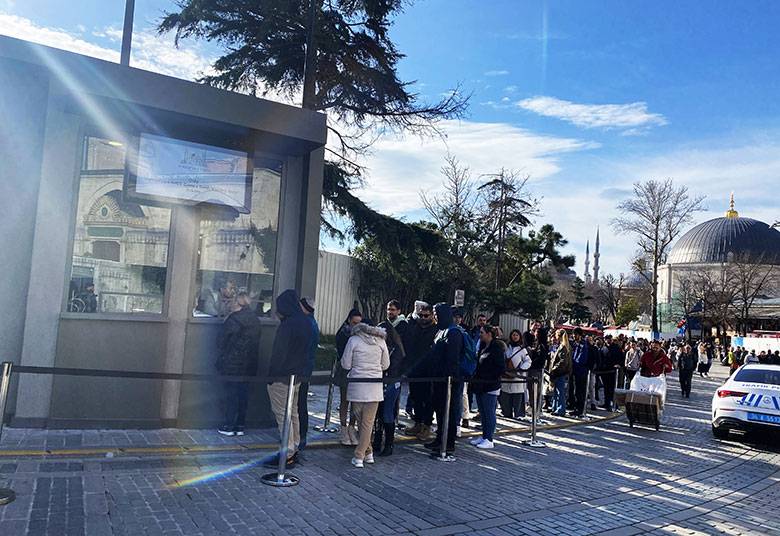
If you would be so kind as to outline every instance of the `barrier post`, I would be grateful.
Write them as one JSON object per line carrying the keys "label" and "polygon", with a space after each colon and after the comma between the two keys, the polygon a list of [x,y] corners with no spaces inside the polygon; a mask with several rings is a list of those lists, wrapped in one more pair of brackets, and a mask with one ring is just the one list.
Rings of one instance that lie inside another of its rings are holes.
{"label": "barrier post", "polygon": [[[0,439],[2,436],[2,432],[6,411],[7,399],[9,394],[12,369],[12,362],[3,362],[0,380]],[[5,505],[15,501],[15,493],[12,489],[0,488],[0,505]]]}
{"label": "barrier post", "polygon": [[452,385],[452,376],[447,377],[445,406],[444,411],[442,427],[440,452],[431,454],[433,458],[439,461],[453,461],[455,460],[454,456],[447,455],[446,448],[448,440],[448,432],[450,416]]}
{"label": "barrier post", "polygon": [[531,431],[531,437],[530,441],[524,441],[524,444],[530,447],[537,448],[542,448],[547,447],[545,443],[537,440],[537,427],[538,411],[541,405],[541,388],[543,381],[543,371],[541,375],[542,381],[540,381],[540,377],[535,374],[526,377],[531,380],[531,382],[535,384],[534,393],[534,400],[531,401],[532,418]]}
{"label": "barrier post", "polygon": [[334,426],[330,426],[333,398],[334,383],[335,375],[339,362],[336,357],[333,364],[330,376],[325,414],[325,419],[323,425],[317,425],[313,428],[318,432],[335,433],[339,431],[339,428]]}
{"label": "barrier post", "polygon": [[614,384],[615,386],[613,392],[612,408],[614,412],[618,412],[619,410],[617,403],[615,401],[615,391],[617,390],[619,381],[619,377],[621,373],[621,369],[619,368],[615,368],[615,379]]}
{"label": "barrier post", "polygon": [[[588,414],[589,406],[591,402],[589,399],[590,393],[590,385],[591,379],[593,379],[594,385],[594,403],[597,384],[597,379],[594,372],[588,369],[588,373],[587,380],[585,390],[585,401],[581,418],[584,420],[590,420],[591,418]],[[575,405],[576,403],[576,383],[575,385]]]}
{"label": "barrier post", "polygon": [[291,430],[292,408],[294,398],[295,384],[295,374],[290,376],[283,424],[280,445],[278,468],[276,473],[270,473],[262,476],[261,481],[265,484],[277,487],[290,487],[299,484],[299,478],[291,474],[286,474],[286,465],[288,453],[288,443]]}

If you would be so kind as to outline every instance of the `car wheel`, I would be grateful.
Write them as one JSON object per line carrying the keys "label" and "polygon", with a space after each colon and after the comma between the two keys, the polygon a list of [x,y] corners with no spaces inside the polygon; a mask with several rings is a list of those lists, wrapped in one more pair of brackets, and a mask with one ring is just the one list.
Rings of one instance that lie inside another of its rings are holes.
{"label": "car wheel", "polygon": [[725,428],[718,428],[713,425],[712,428],[712,433],[715,438],[720,439],[727,439],[729,435],[729,430]]}

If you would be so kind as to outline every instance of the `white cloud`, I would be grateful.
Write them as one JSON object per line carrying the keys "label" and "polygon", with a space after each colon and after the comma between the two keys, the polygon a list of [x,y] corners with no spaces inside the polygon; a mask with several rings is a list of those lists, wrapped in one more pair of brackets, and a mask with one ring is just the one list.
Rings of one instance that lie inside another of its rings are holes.
{"label": "white cloud", "polygon": [[[131,61],[131,66],[180,78],[191,80],[209,72],[212,59],[203,54],[197,46],[175,48],[172,35],[160,36],[150,30],[134,31]],[[0,13],[0,34],[9,36],[117,63],[120,56],[119,50],[92,43],[72,34],[65,29],[41,26],[26,18]],[[114,28],[103,28],[92,32],[94,36],[108,39],[118,44],[121,40],[121,31]]]}
{"label": "white cloud", "polygon": [[58,28],[43,27],[35,24],[29,19],[8,14],[0,13],[0,34],[74,52],[108,61],[119,62],[119,51],[106,48],[86,41],[74,36],[66,30]]}
{"label": "white cloud", "polygon": [[500,76],[505,76],[509,74],[510,74],[508,70],[489,70],[482,74],[485,76],[491,77]]}
{"label": "white cloud", "polygon": [[581,104],[548,96],[536,96],[518,101],[516,106],[543,116],[557,118],[585,128],[620,129],[634,129],[633,134],[640,133],[635,129],[664,125],[668,122],[665,117],[659,114],[649,112],[645,102],[638,102],[626,104]]}
{"label": "white cloud", "polygon": [[440,170],[448,151],[454,155],[476,175],[495,172],[502,167],[519,170],[531,176],[533,183],[554,175],[560,170],[559,157],[564,154],[594,148],[597,144],[575,139],[541,135],[504,123],[490,123],[447,121],[441,124],[447,139],[420,140],[416,138],[384,138],[375,143],[373,153],[367,162],[369,171],[366,187],[359,193],[360,197],[382,212],[395,215],[412,214],[421,210],[419,195],[421,190],[436,190],[441,187],[442,177]]}

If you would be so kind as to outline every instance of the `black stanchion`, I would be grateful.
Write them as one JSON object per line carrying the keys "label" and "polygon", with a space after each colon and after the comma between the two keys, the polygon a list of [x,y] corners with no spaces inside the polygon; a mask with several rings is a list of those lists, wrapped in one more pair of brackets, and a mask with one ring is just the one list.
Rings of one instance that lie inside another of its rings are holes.
{"label": "black stanchion", "polygon": [[335,433],[339,431],[339,428],[330,425],[331,418],[335,375],[339,364],[338,359],[334,359],[329,381],[324,423],[321,425],[316,425],[314,429],[320,432]]}
{"label": "black stanchion", "polygon": [[[455,461],[455,457],[447,454],[446,447],[447,449],[449,423],[450,419],[450,409],[452,401],[452,377],[448,375],[447,379],[445,405],[442,425],[440,453],[433,453],[432,456],[435,460],[448,462]],[[458,403],[462,403],[459,399]]]}
{"label": "black stanchion", "polygon": [[[11,362],[2,362],[2,370],[0,378],[0,440],[2,437],[2,433],[5,417],[7,400],[10,388],[10,382],[13,365]],[[13,490],[5,488],[0,488],[0,505],[5,505],[15,501],[15,494]]]}
{"label": "black stanchion", "polygon": [[[534,393],[534,400],[531,401],[532,414],[531,435],[531,439],[523,442],[525,445],[535,448],[544,448],[547,446],[544,442],[537,440],[537,426],[538,412],[541,405],[541,392],[543,381],[539,381],[539,377],[535,374],[527,378],[535,384]],[[543,372],[541,376],[543,379]]]}
{"label": "black stanchion", "polygon": [[289,436],[291,432],[292,406],[294,398],[295,384],[295,375],[290,375],[285,412],[280,444],[280,448],[277,473],[264,474],[261,478],[261,482],[268,485],[276,487],[290,487],[299,484],[299,478],[291,474],[286,474],[286,467],[288,452],[288,446]]}

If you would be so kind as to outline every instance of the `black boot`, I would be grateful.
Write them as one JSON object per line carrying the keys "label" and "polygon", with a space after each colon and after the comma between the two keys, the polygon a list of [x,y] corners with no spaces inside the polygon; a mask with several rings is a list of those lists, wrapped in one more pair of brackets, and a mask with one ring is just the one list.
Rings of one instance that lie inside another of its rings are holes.
{"label": "black boot", "polygon": [[378,456],[388,456],[392,455],[393,451],[394,436],[395,428],[394,423],[385,423],[384,426],[385,442],[384,447]]}
{"label": "black boot", "polygon": [[376,420],[374,424],[374,432],[372,444],[372,450],[377,453],[382,450],[382,445],[383,425],[382,421]]}

